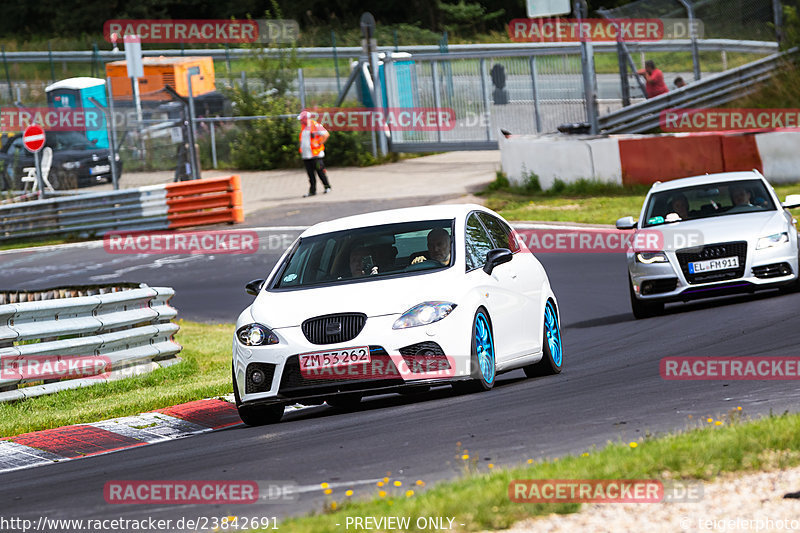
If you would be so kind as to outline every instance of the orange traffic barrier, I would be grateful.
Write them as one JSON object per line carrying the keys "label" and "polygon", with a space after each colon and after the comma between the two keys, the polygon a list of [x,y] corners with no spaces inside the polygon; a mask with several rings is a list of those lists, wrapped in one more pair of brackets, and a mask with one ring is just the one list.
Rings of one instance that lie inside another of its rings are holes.
{"label": "orange traffic barrier", "polygon": [[619,139],[619,149],[623,184],[651,184],[657,181],[663,181],[707,173],[724,172],[720,135],[669,136],[665,135],[645,138]]}
{"label": "orange traffic barrier", "polygon": [[756,136],[752,134],[740,134],[738,135],[721,135],[721,144],[723,159],[724,171],[749,171],[755,169],[763,173],[763,167],[762,162],[756,142]]}
{"label": "orange traffic barrier", "polygon": [[166,184],[166,200],[168,208],[167,216],[170,228],[177,228],[220,223],[240,223],[244,221],[244,215],[242,205],[241,180],[237,174],[230,177],[195,180],[170,184]]}

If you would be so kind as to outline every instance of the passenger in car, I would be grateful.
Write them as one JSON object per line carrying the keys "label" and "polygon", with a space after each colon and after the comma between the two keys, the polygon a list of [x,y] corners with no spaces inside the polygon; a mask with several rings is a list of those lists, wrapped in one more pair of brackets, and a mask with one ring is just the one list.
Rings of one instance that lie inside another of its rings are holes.
{"label": "passenger in car", "polygon": [[752,205],[751,200],[751,192],[744,187],[740,186],[735,186],[731,188],[730,194],[732,202],[734,207],[744,207]]}
{"label": "passenger in car", "polygon": [[450,261],[451,241],[449,233],[443,228],[435,228],[428,233],[427,240],[428,250],[426,254],[415,257],[410,264],[416,264],[424,261],[431,260],[437,261],[445,266],[449,265]]}
{"label": "passenger in car", "polygon": [[676,213],[682,220],[688,219],[690,215],[689,212],[689,204],[688,200],[684,194],[680,193],[670,199],[669,204],[672,213]]}

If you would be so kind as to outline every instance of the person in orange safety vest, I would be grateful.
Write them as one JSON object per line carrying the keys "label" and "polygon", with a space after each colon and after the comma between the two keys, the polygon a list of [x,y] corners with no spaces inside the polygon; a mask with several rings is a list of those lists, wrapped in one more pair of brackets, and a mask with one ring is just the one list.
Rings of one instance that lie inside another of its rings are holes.
{"label": "person in orange safety vest", "polygon": [[308,112],[303,110],[298,117],[302,127],[299,137],[300,146],[299,151],[303,160],[309,180],[309,192],[303,196],[306,197],[316,195],[316,175],[318,175],[324,187],[324,193],[330,192],[331,188],[324,163],[324,143],[329,137],[328,131],[320,124],[311,118]]}

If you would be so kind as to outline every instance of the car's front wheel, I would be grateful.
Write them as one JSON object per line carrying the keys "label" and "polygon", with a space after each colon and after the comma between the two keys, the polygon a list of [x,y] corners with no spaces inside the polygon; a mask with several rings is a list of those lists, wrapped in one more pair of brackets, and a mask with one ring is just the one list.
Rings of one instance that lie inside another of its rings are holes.
{"label": "car's front wheel", "polygon": [[247,406],[242,405],[235,376],[233,373],[232,379],[235,403],[239,416],[244,423],[249,426],[258,426],[278,423],[282,418],[285,408],[284,404],[260,405]]}
{"label": "car's front wheel", "polygon": [[631,278],[629,277],[629,290],[631,306],[633,314],[636,319],[641,319],[656,316],[662,313],[664,309],[664,302],[653,302],[643,301],[637,298],[634,292]]}
{"label": "car's front wheel", "polygon": [[471,372],[473,377],[471,380],[454,382],[452,387],[458,392],[477,392],[490,390],[494,385],[496,374],[496,363],[494,339],[488,312],[481,306],[476,312],[473,322],[471,340]]}
{"label": "car's front wheel", "polygon": [[563,357],[562,342],[558,317],[556,307],[552,300],[548,300],[545,307],[544,317],[543,338],[543,356],[541,360],[536,363],[527,366],[523,368],[527,377],[536,377],[560,373],[562,369]]}

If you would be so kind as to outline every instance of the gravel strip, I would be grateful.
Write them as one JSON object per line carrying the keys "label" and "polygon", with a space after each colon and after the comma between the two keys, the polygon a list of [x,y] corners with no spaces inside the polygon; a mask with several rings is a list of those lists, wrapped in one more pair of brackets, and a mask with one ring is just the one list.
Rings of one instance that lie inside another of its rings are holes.
{"label": "gravel strip", "polygon": [[584,533],[619,532],[644,533],[708,532],[800,532],[800,493],[793,498],[783,498],[786,494],[800,492],[800,468],[740,475],[725,475],[716,481],[702,484],[702,497],[699,502],[665,503],[585,504],[580,512],[568,515],[553,515],[521,521],[505,532],[514,533],[530,532],[543,533]]}

